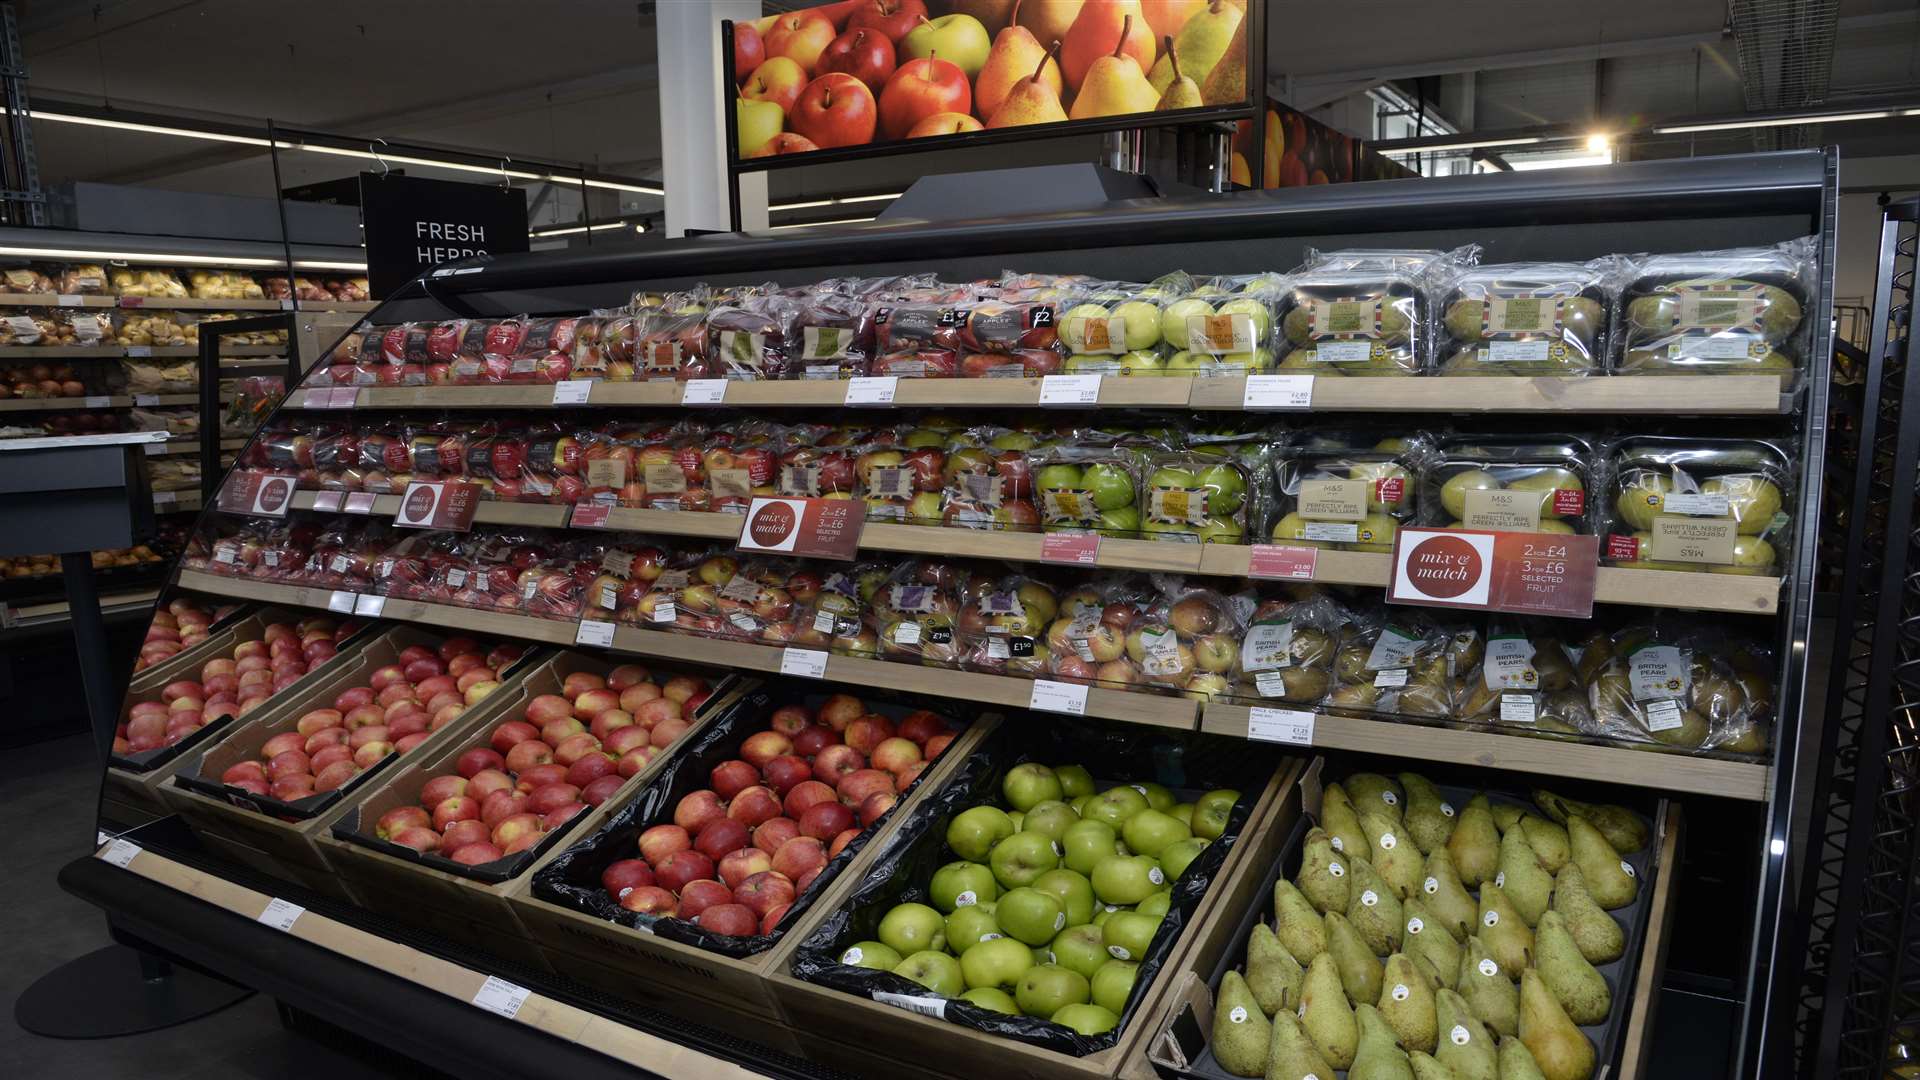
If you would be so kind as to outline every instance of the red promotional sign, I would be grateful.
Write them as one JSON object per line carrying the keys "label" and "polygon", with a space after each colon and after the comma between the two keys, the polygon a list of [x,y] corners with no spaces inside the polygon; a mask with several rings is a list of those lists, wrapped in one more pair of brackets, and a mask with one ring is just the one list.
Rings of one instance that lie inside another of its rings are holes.
{"label": "red promotional sign", "polygon": [[609,519],[611,506],[597,503],[583,503],[574,505],[569,522],[571,528],[605,528]]}
{"label": "red promotional sign", "polygon": [[865,504],[852,499],[788,498],[757,497],[753,499],[744,517],[737,547],[742,552],[779,553],[850,561],[855,557],[864,521]]}
{"label": "red promotional sign", "polygon": [[1317,563],[1317,548],[1289,545],[1255,544],[1250,547],[1248,577],[1261,579],[1309,581],[1313,579]]}
{"label": "red promotional sign", "polygon": [[1096,533],[1066,532],[1046,533],[1042,542],[1041,562],[1088,566],[1097,565],[1097,560],[1100,536]]}
{"label": "red promotional sign", "polygon": [[216,507],[224,512],[275,517],[285,517],[290,507],[294,490],[294,480],[289,477],[248,472],[232,474],[222,488],[216,500]]}
{"label": "red promotional sign", "polygon": [[410,483],[404,493],[395,520],[396,526],[466,532],[471,528],[480,491],[476,485],[458,482],[443,482],[425,483]]}
{"label": "red promotional sign", "polygon": [[1499,611],[1585,619],[1591,617],[1596,577],[1598,538],[1590,535],[1433,529],[1401,529],[1396,536],[1387,600],[1392,603]]}

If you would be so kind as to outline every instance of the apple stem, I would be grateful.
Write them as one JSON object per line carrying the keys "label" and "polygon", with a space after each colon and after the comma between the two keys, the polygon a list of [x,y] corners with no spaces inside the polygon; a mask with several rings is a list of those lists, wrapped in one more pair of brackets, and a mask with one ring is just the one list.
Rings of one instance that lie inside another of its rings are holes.
{"label": "apple stem", "polygon": [[1171,67],[1174,82],[1178,82],[1182,77],[1178,63],[1177,55],[1174,48],[1174,39],[1172,35],[1164,35],[1163,40]]}
{"label": "apple stem", "polygon": [[1130,32],[1133,15],[1129,14],[1124,17],[1121,33],[1112,56],[1118,58],[1123,54]]}

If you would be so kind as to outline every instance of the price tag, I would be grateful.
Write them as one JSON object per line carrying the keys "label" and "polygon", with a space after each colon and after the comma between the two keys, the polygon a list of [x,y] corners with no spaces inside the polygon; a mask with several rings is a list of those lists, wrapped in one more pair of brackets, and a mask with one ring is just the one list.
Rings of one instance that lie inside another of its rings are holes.
{"label": "price tag", "polygon": [[164,456],[168,451],[168,446],[164,443],[149,443],[144,445],[143,452],[148,456]]}
{"label": "price tag", "polygon": [[57,305],[61,307],[79,307],[83,306],[83,299],[81,295],[73,294],[57,294]]}
{"label": "price tag", "polygon": [[406,487],[394,524],[401,527],[438,529],[465,532],[470,529],[479,499],[478,485],[461,482],[412,482]]}
{"label": "price tag", "polygon": [[1248,576],[1252,578],[1309,581],[1313,579],[1317,565],[1318,548],[1290,545],[1255,544],[1250,547]]}
{"label": "price tag", "polygon": [[583,619],[579,624],[576,634],[576,644],[589,645],[603,648],[612,646],[614,638],[615,624],[608,622]]}
{"label": "price tag", "polygon": [[83,400],[83,406],[90,409],[95,408],[107,408],[112,406],[112,400],[110,396],[103,396],[95,395],[93,396],[86,396]]}
{"label": "price tag", "polygon": [[329,512],[339,512],[346,494],[337,490],[328,490],[314,493],[312,509],[316,511]]}
{"label": "price tag", "polygon": [[290,311],[294,310],[294,301],[289,298],[284,298],[279,300],[279,306],[282,311]]}
{"label": "price tag", "polygon": [[126,347],[126,355],[131,358],[146,358],[152,356],[152,346],[135,345]]}
{"label": "price tag", "polygon": [[353,492],[346,495],[342,504],[343,512],[353,514],[372,514],[375,505],[376,495],[370,492]]}
{"label": "price tag", "polygon": [[1505,723],[1532,724],[1537,720],[1535,701],[1529,694],[1502,694],[1499,708],[1500,720]]}
{"label": "price tag", "polygon": [[354,387],[337,387],[330,390],[326,407],[334,409],[353,409],[357,403],[358,389]]}
{"label": "price tag", "polygon": [[911,995],[877,990],[871,992],[871,998],[876,1002],[914,1012],[921,1015],[944,1020],[944,1012],[947,999],[923,995]]}
{"label": "price tag", "polygon": [[514,1018],[530,993],[528,989],[490,975],[471,1001],[474,1005],[509,1019]]}
{"label": "price tag", "polygon": [[356,599],[353,614],[373,618],[378,618],[383,614],[385,597],[380,595],[372,594],[362,594]]}
{"label": "price tag", "polygon": [[1309,711],[1254,707],[1249,710],[1248,725],[1248,737],[1253,740],[1304,746],[1312,746],[1315,714]]}
{"label": "price tag", "polygon": [[1084,685],[1043,680],[1034,680],[1029,705],[1029,709],[1077,715],[1084,715],[1088,690]]}
{"label": "price tag", "polygon": [[1049,375],[1043,377],[1038,404],[1045,406],[1088,406],[1098,404],[1102,376],[1098,374],[1078,374],[1074,375]]}
{"label": "price tag", "polygon": [[1071,565],[1092,566],[1097,564],[1100,537],[1098,533],[1056,532],[1043,535],[1040,561]]}
{"label": "price tag", "polygon": [[848,380],[844,404],[850,406],[890,406],[894,403],[898,380],[896,376],[855,377]]}
{"label": "price tag", "polygon": [[1269,409],[1307,409],[1311,407],[1314,375],[1251,375],[1246,378],[1243,396],[1243,408],[1250,410]]}
{"label": "price tag", "polygon": [[272,898],[257,918],[258,922],[282,931],[289,931],[297,919],[305,912],[305,908],[279,898]]}
{"label": "price tag", "polygon": [[825,651],[801,649],[789,647],[782,650],[780,673],[789,676],[819,679],[825,678],[829,654]]}
{"label": "price tag", "polygon": [[588,405],[593,384],[590,380],[562,380],[554,384],[552,404],[556,406],[571,405]]}
{"label": "price tag", "polygon": [[716,406],[724,404],[724,399],[729,379],[701,379],[687,381],[683,386],[682,405],[697,405]]}
{"label": "price tag", "polygon": [[126,868],[130,863],[142,850],[138,845],[123,839],[114,839],[105,849],[101,856],[104,860],[117,867]]}
{"label": "price tag", "polygon": [[132,397],[134,405],[140,407],[153,407],[160,405],[160,396],[153,394],[137,394]]}
{"label": "price tag", "polygon": [[573,506],[569,522],[570,528],[603,528],[607,526],[611,508],[607,504],[593,503],[584,503]]}
{"label": "price tag", "polygon": [[328,610],[343,614],[350,614],[354,612],[357,600],[357,595],[348,591],[337,590],[330,593],[327,603]]}
{"label": "price tag", "polygon": [[143,306],[145,297],[136,296],[123,296],[116,299],[120,308],[138,308]]}

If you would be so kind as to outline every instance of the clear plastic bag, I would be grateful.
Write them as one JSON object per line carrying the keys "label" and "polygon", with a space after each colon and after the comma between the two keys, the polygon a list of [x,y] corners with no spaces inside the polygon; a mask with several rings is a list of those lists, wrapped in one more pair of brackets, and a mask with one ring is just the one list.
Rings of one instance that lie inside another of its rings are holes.
{"label": "clear plastic bag", "polygon": [[1610,454],[1611,520],[1602,555],[1608,564],[1635,568],[1766,576],[1779,574],[1794,523],[1786,508],[1793,489],[1788,455],[1772,443],[1743,440],[1700,440],[1665,437],[1636,437],[1621,441]]}
{"label": "clear plastic bag", "polygon": [[1471,267],[1449,274],[1442,287],[1441,327],[1450,343],[1438,374],[1450,376],[1481,375],[1582,375],[1603,373],[1606,363],[1611,278],[1618,275],[1617,259],[1608,258],[1582,263],[1517,263]]}
{"label": "clear plastic bag", "polygon": [[1066,357],[1059,340],[1060,305],[1054,301],[1013,294],[971,303],[965,310],[959,338],[960,357],[957,375],[968,378],[1037,378],[1061,372]]}
{"label": "clear plastic bag", "polygon": [[1142,448],[1129,441],[1090,434],[1067,441],[1054,443],[1028,453],[1028,467],[1034,481],[1036,511],[1042,528],[1047,531],[1094,530],[1111,537],[1136,537],[1141,529],[1141,514],[1137,502],[1143,476]]}
{"label": "clear plastic bag", "polygon": [[1420,609],[1376,605],[1351,617],[1343,628],[1333,666],[1333,686],[1324,701],[1324,708],[1352,715],[1383,715],[1438,719],[1452,714],[1453,688],[1444,660],[1454,632]]}
{"label": "clear plastic bag", "polygon": [[1252,700],[1274,700],[1309,705],[1322,701],[1331,690],[1341,631],[1348,617],[1339,605],[1323,594],[1313,593],[1299,600],[1272,595],[1260,597],[1246,622],[1233,671],[1235,695]]}
{"label": "clear plastic bag", "polygon": [[1279,278],[1261,276],[1209,279],[1187,294],[1166,302],[1161,315],[1161,336],[1167,350],[1163,374],[1179,376],[1242,375],[1271,371],[1275,365],[1274,340],[1275,314],[1284,292]]}
{"label": "clear plastic bag", "polygon": [[1036,677],[1045,671],[1048,652],[1043,637],[1058,612],[1058,599],[1054,589],[1026,573],[1010,572],[998,576],[971,574],[964,587],[959,619],[960,665],[967,670],[1022,677]]}
{"label": "clear plastic bag", "polygon": [[1620,321],[1625,330],[1616,372],[1635,375],[1794,374],[1807,349],[1806,315],[1814,290],[1817,238],[1807,237],[1770,247],[1644,257],[1633,262],[1620,303]]}
{"label": "clear plastic bag", "polygon": [[1686,750],[1723,750],[1754,754],[1765,750],[1769,740],[1768,722],[1755,711],[1770,709],[1772,688],[1764,678],[1745,677],[1732,661],[1735,651],[1716,635],[1692,633],[1681,627],[1641,624],[1625,628],[1613,637],[1613,653],[1590,686],[1592,733],[1607,738]]}
{"label": "clear plastic bag", "polygon": [[1583,688],[1578,681],[1574,661],[1557,633],[1562,624],[1500,618],[1490,623],[1477,669],[1466,674],[1454,704],[1456,718],[1477,723],[1504,725],[1532,731],[1567,734],[1581,733],[1585,709]]}
{"label": "clear plastic bag", "polygon": [[1148,539],[1209,543],[1244,543],[1251,509],[1260,503],[1255,481],[1261,470],[1257,455],[1221,445],[1182,452],[1147,453],[1141,484],[1139,506],[1142,532]]}
{"label": "clear plastic bag", "polygon": [[967,575],[957,564],[933,561],[910,560],[895,567],[868,602],[867,619],[875,633],[881,658],[940,667],[957,667],[963,650],[958,631],[958,617]]}
{"label": "clear plastic bag", "polygon": [[788,378],[799,348],[797,327],[798,307],[788,296],[765,292],[716,304],[706,315],[706,337],[712,362],[710,376],[742,381]]}

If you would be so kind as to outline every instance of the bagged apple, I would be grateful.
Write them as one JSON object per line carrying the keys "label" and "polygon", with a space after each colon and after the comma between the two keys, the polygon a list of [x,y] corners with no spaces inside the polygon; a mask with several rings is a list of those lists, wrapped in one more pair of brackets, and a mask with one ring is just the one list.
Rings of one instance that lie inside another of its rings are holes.
{"label": "bagged apple", "polygon": [[1032,678],[1046,671],[1047,650],[1042,637],[1058,612],[1057,596],[1051,587],[1023,573],[1010,573],[996,577],[981,573],[970,575],[962,591],[959,619],[960,665],[967,670]]}
{"label": "bagged apple", "polygon": [[803,573],[800,564],[793,559],[753,558],[735,565],[733,573],[716,587],[715,600],[720,636],[742,640],[784,642],[792,637],[797,616],[806,610],[805,604],[797,603],[789,584],[794,575]]}
{"label": "bagged apple", "polygon": [[[1454,678],[1447,669],[1448,650],[1457,632],[1419,609],[1376,605],[1352,614],[1342,630],[1333,665],[1333,685],[1322,707],[1350,715],[1406,716],[1439,719],[1452,714]],[[1461,630],[1472,641],[1478,642],[1477,634]]]}
{"label": "bagged apple", "polygon": [[1160,302],[1168,296],[1186,292],[1193,284],[1184,274],[1156,286],[1111,282],[1085,282],[1069,285],[1069,295],[1062,300],[1058,341],[1066,356],[1064,368],[1068,373],[1109,375],[1156,374],[1163,372],[1168,351],[1163,335]]}
{"label": "bagged apple", "polygon": [[707,290],[702,286],[687,292],[668,294],[661,306],[637,311],[635,315],[636,377],[646,381],[688,380],[714,377],[709,360],[706,321],[709,299]]}
{"label": "bagged apple", "polygon": [[774,476],[773,485],[776,494],[791,497],[853,498],[858,480],[856,466],[857,454],[852,446],[826,447],[797,442],[798,432],[788,431]]}
{"label": "bagged apple", "polygon": [[1261,596],[1249,616],[1233,625],[1234,663],[1225,673],[1232,679],[1231,691],[1237,697],[1312,705],[1326,697],[1333,683],[1336,652],[1347,613],[1324,594],[1312,593],[1300,599]]}
{"label": "bagged apple", "polygon": [[774,495],[773,485],[778,463],[778,425],[758,420],[745,420],[722,426],[709,433],[701,452],[702,464],[710,491],[709,507],[712,511],[744,514],[754,497]]}
{"label": "bagged apple", "polygon": [[1582,263],[1519,263],[1443,269],[1441,325],[1446,339],[1440,375],[1582,375],[1603,373],[1608,352],[1607,331],[1619,260],[1609,257]]}
{"label": "bagged apple", "polygon": [[1042,528],[1047,531],[1095,530],[1106,536],[1133,537],[1139,534],[1141,521],[1136,499],[1142,477],[1143,453],[1151,444],[1146,439],[1122,437],[1116,433],[1089,432],[1077,434],[1072,440],[1052,443],[1028,453],[1028,468],[1033,478],[1036,509]]}
{"label": "bagged apple", "polygon": [[1421,468],[1418,506],[1423,524],[1451,528],[1570,534],[1591,533],[1589,493],[1595,489],[1593,465],[1599,459],[1589,443],[1573,435],[1540,441],[1510,441],[1507,437],[1455,436],[1440,440],[1435,460]]}
{"label": "bagged apple", "polygon": [[1624,439],[1609,454],[1612,516],[1602,554],[1609,565],[1637,568],[1767,576],[1775,574],[1780,563],[1776,546],[1788,543],[1792,521],[1784,506],[1791,489],[1791,468],[1786,453],[1773,443],[1745,440],[1705,440],[1644,436]]}
{"label": "bagged apple", "polygon": [[1063,680],[1125,689],[1143,681],[1140,671],[1127,657],[1127,637],[1140,613],[1155,595],[1152,586],[1144,577],[1128,574],[1105,574],[1083,583],[1061,596],[1057,612],[1046,633],[1046,674]]}
{"label": "bagged apple", "polygon": [[1818,237],[1805,237],[1770,247],[1644,257],[1631,263],[1621,301],[1621,319],[1624,329],[1617,374],[1778,374],[1792,379],[1808,345],[1803,315],[1813,291]]}
{"label": "bagged apple", "polygon": [[1629,626],[1614,635],[1612,655],[1591,683],[1592,734],[1624,741],[1693,750],[1716,750],[1752,754],[1768,749],[1770,731],[1765,711],[1771,709],[1772,685],[1760,672],[1743,673],[1729,660],[1736,650],[1719,634],[1689,632],[1682,623]]}
{"label": "bagged apple", "polygon": [[963,649],[957,634],[960,599],[968,575],[957,563],[911,560],[897,566],[868,603],[867,620],[877,640],[881,658],[941,667],[957,667]]}
{"label": "bagged apple", "polygon": [[870,658],[879,656],[878,634],[867,624],[866,614],[868,606],[891,572],[891,568],[874,563],[862,563],[847,571],[829,571],[814,599],[811,629],[825,635],[830,650],[838,654]]}
{"label": "bagged apple", "polygon": [[0,293],[11,294],[27,294],[32,293],[51,294],[57,292],[52,276],[40,268],[25,262],[16,262],[0,270]]}
{"label": "bagged apple", "polygon": [[1280,280],[1267,274],[1247,277],[1211,279],[1190,293],[1167,304],[1161,317],[1161,337],[1170,351],[1163,373],[1171,375],[1248,375],[1272,370],[1274,366],[1274,313],[1283,294]]}
{"label": "bagged apple", "polygon": [[753,295],[733,297],[714,305],[706,315],[706,333],[713,362],[711,376],[744,381],[787,378],[798,347],[796,330],[799,307],[788,297],[772,291],[770,286]]}
{"label": "bagged apple", "polygon": [[1273,464],[1273,511],[1277,518],[1269,533],[1274,541],[1287,544],[1373,552],[1390,552],[1400,525],[1413,521],[1420,501],[1415,480],[1430,452],[1423,438],[1408,440],[1384,440],[1371,449],[1331,449],[1308,445],[1280,450]]}
{"label": "bagged apple", "polygon": [[1288,276],[1280,334],[1288,351],[1278,366],[1323,375],[1374,376],[1422,375],[1428,367],[1433,336],[1428,327],[1432,268],[1444,258],[1451,264],[1472,264],[1476,250],[1468,248],[1447,255],[1431,250],[1349,250],[1329,252],[1309,251],[1305,264]]}
{"label": "bagged apple", "polygon": [[1053,301],[1005,290],[1000,297],[975,301],[966,310],[960,338],[962,350],[958,375],[970,378],[1037,378],[1060,372],[1064,356],[1058,338],[1059,305]]}
{"label": "bagged apple", "polygon": [[1258,464],[1257,454],[1246,447],[1209,446],[1186,452],[1163,452],[1146,454],[1139,504],[1142,531],[1148,539],[1208,543],[1243,543],[1253,494],[1253,480]]}
{"label": "bagged apple", "polygon": [[867,292],[882,286],[883,280],[855,279],[831,279],[787,292],[796,304],[794,329],[799,343],[794,363],[789,366],[789,377],[812,379],[842,379],[867,375],[874,348],[874,334]]}
{"label": "bagged apple", "polygon": [[1142,607],[1129,626],[1125,641],[1128,660],[1136,667],[1145,686],[1161,690],[1176,690],[1201,701],[1230,692],[1230,675],[1242,661],[1241,636],[1244,624],[1240,606],[1208,585],[1173,575],[1154,575],[1155,596]]}
{"label": "bagged apple", "polygon": [[1035,442],[1030,434],[1012,429],[982,427],[956,433],[949,443],[944,462],[940,518],[945,525],[974,528],[1034,531],[1037,526],[1037,512],[1034,507],[1031,473],[1024,455]]}

